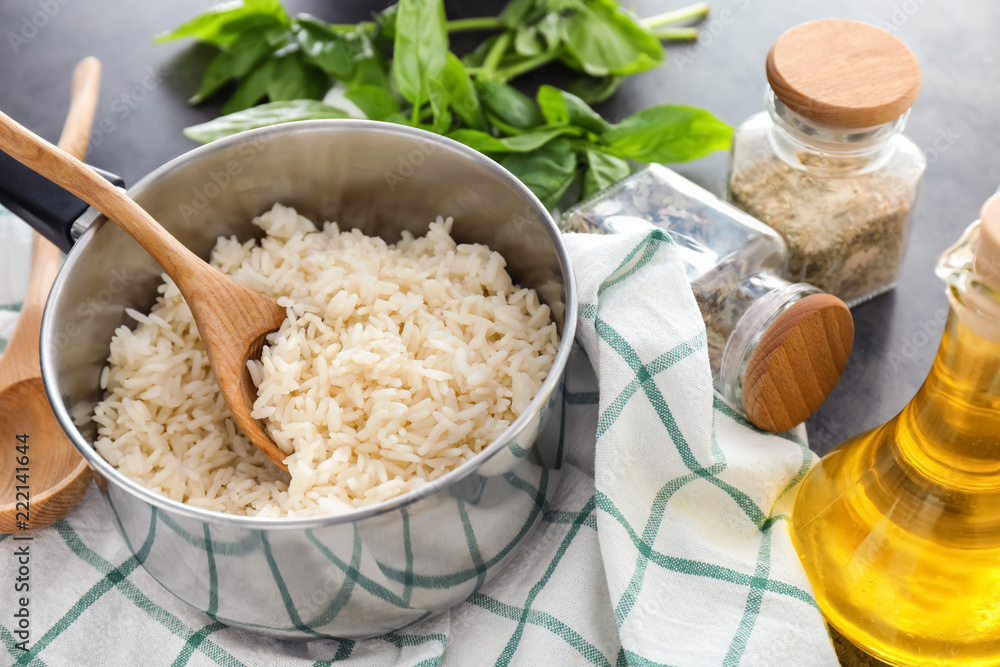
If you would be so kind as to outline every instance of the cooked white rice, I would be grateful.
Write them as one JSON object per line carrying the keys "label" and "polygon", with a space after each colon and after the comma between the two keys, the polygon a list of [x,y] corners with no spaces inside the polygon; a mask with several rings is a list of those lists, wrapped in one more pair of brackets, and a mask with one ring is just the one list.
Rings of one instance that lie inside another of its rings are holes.
{"label": "cooked white rice", "polygon": [[539,389],[554,360],[559,338],[548,309],[532,290],[514,287],[501,256],[482,245],[458,244],[450,237],[451,220],[438,219],[423,238],[406,234],[396,245],[327,223],[321,231],[293,209],[279,205],[253,221],[268,234],[258,242],[219,238],[211,263],[246,286],[275,297],[288,309],[288,320],[270,338],[260,361],[249,364],[259,395],[253,416],[264,420],[274,441],[286,452],[291,479],[265,458],[238,430],[217,387],[190,312],[174,284],[166,276],[151,314],[128,313],[139,322],[134,331],[120,326],[111,343],[109,363],[100,380],[106,395],[92,415],[98,426],[97,450],[128,477],[173,499],[216,511],[259,516],[303,516],[339,512],[377,502],[416,489],[473,457],[512,424]]}

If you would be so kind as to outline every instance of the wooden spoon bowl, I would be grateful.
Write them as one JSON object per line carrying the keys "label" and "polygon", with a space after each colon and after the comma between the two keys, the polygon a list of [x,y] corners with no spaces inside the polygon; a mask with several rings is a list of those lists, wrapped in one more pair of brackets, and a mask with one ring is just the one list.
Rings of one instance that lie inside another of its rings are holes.
{"label": "wooden spoon bowl", "polygon": [[[85,494],[92,476],[86,462],[63,432],[48,402],[41,377],[38,352],[42,311],[50,288],[61,264],[61,252],[53,245],[36,234],[33,244],[29,285],[14,334],[0,362],[0,525],[0,534],[44,527],[65,516]],[[71,104],[59,144],[74,155],[85,155],[99,90],[100,64],[95,58],[86,58],[74,70]]]}
{"label": "wooden spoon bowl", "polygon": [[[0,394],[0,406],[17,406],[16,410],[0,410],[0,434],[5,440],[0,446],[0,468],[3,472],[0,482],[0,534],[45,527],[65,516],[82,499],[91,481],[91,472],[86,462],[60,428],[47,400],[41,378],[33,377],[6,387]],[[23,502],[30,499],[30,512],[24,512]],[[21,446],[29,463],[23,465]],[[23,443],[17,439],[18,435],[26,436]]]}

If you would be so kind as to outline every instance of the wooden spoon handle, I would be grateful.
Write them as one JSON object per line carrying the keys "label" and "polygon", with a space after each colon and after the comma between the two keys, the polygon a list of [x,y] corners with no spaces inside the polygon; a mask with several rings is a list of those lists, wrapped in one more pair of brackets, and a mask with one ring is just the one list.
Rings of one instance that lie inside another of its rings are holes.
{"label": "wooden spoon handle", "polygon": [[[7,355],[19,368],[24,377],[38,376],[39,371],[37,348],[43,309],[52,284],[58,272],[62,257],[59,249],[40,235],[34,234],[31,270],[27,293]],[[59,142],[61,147],[76,157],[83,158],[87,150],[89,137],[98,99],[101,68],[97,58],[89,57],[79,63],[74,72],[70,106]]]}
{"label": "wooden spoon handle", "polygon": [[106,215],[137,241],[184,290],[184,283],[195,282],[213,269],[168,233],[147,213],[126,195],[79,160],[28,130],[0,111],[0,149],[26,166],[77,196]]}
{"label": "wooden spoon handle", "polygon": [[70,106],[58,144],[59,147],[74,157],[82,160],[87,152],[90,135],[99,95],[101,75],[101,63],[94,57],[87,57],[80,61],[74,70]]}
{"label": "wooden spoon handle", "polygon": [[[73,76],[70,105],[58,144],[59,147],[74,157],[82,160],[87,153],[89,138],[98,101],[101,76],[101,64],[95,57],[87,57],[76,66]],[[32,275],[29,284],[29,295],[35,291],[41,296],[40,303],[46,298],[61,262],[61,253],[57,247],[46,240],[40,234],[35,234],[33,246],[32,265]],[[35,271],[48,275],[41,276],[35,285]]]}

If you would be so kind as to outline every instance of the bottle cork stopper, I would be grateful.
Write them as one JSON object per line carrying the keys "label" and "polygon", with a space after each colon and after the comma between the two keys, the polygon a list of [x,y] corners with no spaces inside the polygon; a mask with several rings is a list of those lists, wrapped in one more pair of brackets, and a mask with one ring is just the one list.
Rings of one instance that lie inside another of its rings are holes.
{"label": "bottle cork stopper", "polygon": [[826,19],[806,23],[793,28],[779,37],[766,58],[766,76],[775,94],[788,108],[804,117],[826,125],[847,128],[866,128],[886,123],[900,116],[911,107],[918,95],[921,83],[920,67],[912,51],[897,37],[878,27],[852,20]]}
{"label": "bottle cork stopper", "polygon": [[981,210],[981,220],[980,233],[975,252],[973,269],[980,279],[994,290],[1000,293],[1000,194],[996,194],[986,201]]}
{"label": "bottle cork stopper", "polygon": [[765,431],[784,432],[803,422],[817,410],[836,385],[847,363],[853,344],[854,326],[850,311],[843,301],[829,294],[815,294],[801,299],[781,314],[764,333],[752,354],[747,367],[742,391],[744,412],[754,425]]}

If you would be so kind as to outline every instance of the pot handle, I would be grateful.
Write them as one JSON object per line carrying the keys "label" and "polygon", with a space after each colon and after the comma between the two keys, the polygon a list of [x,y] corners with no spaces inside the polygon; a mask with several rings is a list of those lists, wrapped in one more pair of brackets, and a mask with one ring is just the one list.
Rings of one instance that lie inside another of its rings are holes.
{"label": "pot handle", "polygon": [[[90,207],[87,203],[0,151],[0,204],[24,221],[40,234],[65,252],[70,250],[75,241],[72,231],[73,224]],[[124,181],[118,176],[91,166],[95,171],[114,185],[124,187]]]}

